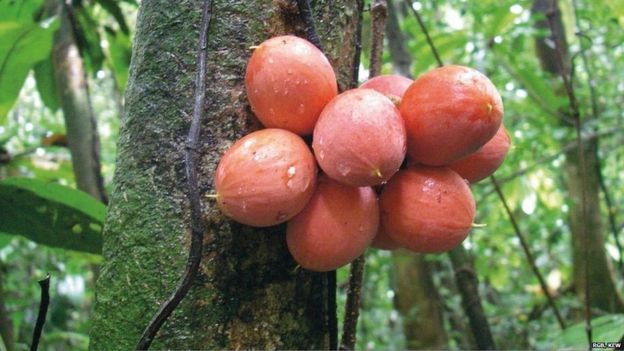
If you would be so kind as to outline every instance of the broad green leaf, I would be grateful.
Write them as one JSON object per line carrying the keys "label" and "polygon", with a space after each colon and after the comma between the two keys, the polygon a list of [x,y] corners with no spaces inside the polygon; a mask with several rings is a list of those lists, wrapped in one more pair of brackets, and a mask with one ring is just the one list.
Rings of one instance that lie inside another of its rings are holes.
{"label": "broad green leaf", "polygon": [[514,20],[519,16],[511,12],[508,7],[498,7],[491,11],[483,25],[482,29],[486,38],[490,39],[498,35],[501,35],[507,31]]}
{"label": "broad green leaf", "polygon": [[23,22],[32,22],[35,15],[41,9],[44,0],[0,0],[0,22],[10,22],[14,21]]}
{"label": "broad green leaf", "polygon": [[131,41],[129,37],[123,33],[113,31],[107,27],[106,32],[107,40],[109,44],[108,49],[109,62],[120,90],[124,91],[128,76],[129,66],[131,54]]}
{"label": "broad green leaf", "polygon": [[609,7],[612,11],[613,16],[618,19],[620,25],[624,26],[624,1],[618,0],[606,0],[605,2]]}
{"label": "broad green leaf", "polygon": [[43,182],[37,179],[17,178],[10,178],[0,182],[0,233],[12,235],[19,235],[41,244],[48,246],[96,254],[101,252],[102,239],[101,232],[105,214],[105,206],[84,192],[53,183]]}
{"label": "broad green leaf", "polygon": [[34,66],[34,74],[36,81],[38,91],[42,100],[47,107],[53,111],[58,110],[60,104],[57,92],[52,59],[51,54],[47,58],[41,61]]}
{"label": "broad green leaf", "polygon": [[7,235],[0,233],[0,249],[1,249],[8,245],[13,238],[9,235]]}
{"label": "broad green leaf", "polygon": [[94,74],[101,68],[105,58],[105,56],[101,46],[101,37],[98,30],[99,26],[97,21],[92,13],[92,8],[80,8],[75,11],[75,18],[77,22],[76,39],[81,55],[84,60],[86,70],[91,73]]}
{"label": "broad green leaf", "polygon": [[12,107],[31,68],[38,62],[44,59],[49,55],[52,45],[53,34],[58,27],[58,22],[55,18],[41,23],[43,24],[22,22],[0,22],[0,125],[4,124],[5,119],[7,114]]}
{"label": "broad green leaf", "polygon": [[129,29],[125,20],[125,18],[121,9],[119,6],[118,1],[114,0],[96,0],[98,4],[100,4],[104,10],[106,10],[110,15],[114,17],[120,28],[123,33],[127,35],[129,34]]}
{"label": "broad green leaf", "polygon": [[[594,341],[607,342],[618,342],[624,335],[624,314],[612,314],[592,319],[592,338]],[[583,322],[568,327],[557,335],[552,343],[555,349],[578,349],[588,345],[588,341],[585,329],[585,323]]]}

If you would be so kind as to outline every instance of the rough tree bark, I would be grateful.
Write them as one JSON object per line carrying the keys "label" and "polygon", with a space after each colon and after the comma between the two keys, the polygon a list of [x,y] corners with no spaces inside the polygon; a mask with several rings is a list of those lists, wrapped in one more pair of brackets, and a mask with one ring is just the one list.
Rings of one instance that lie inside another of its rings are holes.
{"label": "rough tree bark", "polygon": [[[598,168],[599,160],[597,154],[598,138],[583,141],[583,155],[585,163],[585,177],[581,176],[579,154],[576,148],[566,152],[566,160],[563,168],[565,184],[569,196],[570,210],[569,216],[572,238],[573,266],[573,283],[575,287],[575,292],[581,301],[585,301],[585,266],[589,267],[589,280],[591,306],[606,312],[624,312],[624,305],[615,285],[612,264],[608,259],[605,247],[602,216],[600,212],[600,188]],[[563,73],[569,76],[570,72],[570,60],[564,27],[561,18],[561,14],[557,6],[551,9],[551,0],[534,0],[532,12],[546,16],[550,10],[554,10],[553,17],[556,38],[551,32],[547,19],[543,19],[536,22],[536,27],[550,33],[547,37],[536,38],[536,49],[542,68],[553,75],[553,81],[560,85],[561,70],[556,60],[557,54],[553,47],[555,38],[559,39],[558,44],[564,57]],[[586,213],[587,217],[583,227],[583,212],[582,199],[583,179],[586,192]],[[561,87],[556,92],[561,95],[565,95],[565,90]],[[566,123],[571,129],[575,126]]]}
{"label": "rough tree bark", "polygon": [[107,198],[101,173],[100,158],[100,147],[96,119],[92,107],[88,90],[86,74],[81,56],[77,46],[72,23],[69,17],[68,6],[63,0],[48,0],[46,6],[51,14],[58,14],[60,21],[60,28],[55,34],[52,55],[57,90],[60,96],[60,104],[63,111],[68,141],[76,183],[79,189],[88,193],[100,201],[107,202]]}
{"label": "rough tree bark", "polygon": [[[97,283],[95,313],[91,335],[91,350],[132,349],[155,311],[174,289],[185,264],[190,230],[183,155],[192,106],[194,73],[202,0],[167,1],[143,1],[139,13],[124,114],[121,122],[116,172],[104,233],[104,263]],[[153,348],[194,349],[320,349],[328,347],[326,275],[297,268],[286,248],[283,225],[264,229],[256,229],[237,224],[224,218],[211,200],[206,198],[202,203],[207,229],[204,244],[204,255],[198,278],[185,299],[165,324],[153,344]],[[198,178],[202,194],[211,194],[213,174],[220,156],[235,140],[260,126],[251,113],[246,98],[243,79],[247,60],[251,54],[250,47],[270,37],[287,33],[304,33],[294,2],[270,0],[223,0],[212,2],[212,20],[208,37],[207,94],[202,131]],[[349,86],[358,14],[354,1],[340,0],[314,1],[313,10],[320,38],[343,86]]]}

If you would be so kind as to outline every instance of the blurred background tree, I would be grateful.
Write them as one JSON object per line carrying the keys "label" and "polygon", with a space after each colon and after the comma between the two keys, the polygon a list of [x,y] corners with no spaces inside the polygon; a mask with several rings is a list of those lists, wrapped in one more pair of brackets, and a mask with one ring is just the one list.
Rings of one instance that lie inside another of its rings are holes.
{"label": "blurred background tree", "polygon": [[[400,1],[388,1],[385,48],[382,72],[415,77],[437,65],[411,9],[420,13],[444,62],[475,67],[489,76],[502,94],[505,105],[505,124],[512,137],[512,149],[497,174],[506,197],[568,328],[562,332],[524,255],[509,219],[490,182],[485,181],[472,187],[477,203],[477,222],[487,226],[475,229],[463,246],[477,280],[481,302],[496,345],[500,349],[550,349],[564,346],[585,347],[585,333],[581,325],[585,295],[584,264],[590,266],[590,292],[595,341],[618,341],[624,334],[622,233],[624,229],[624,169],[624,99],[624,3],[617,1],[559,0],[555,9],[551,1],[489,0]],[[37,312],[39,291],[36,282],[48,272],[52,274],[52,303],[40,348],[48,350],[87,349],[95,280],[101,260],[97,246],[103,206],[112,181],[118,128],[138,4],[130,0],[0,0],[0,350],[27,350]],[[450,348],[457,349],[476,348],[475,340],[462,305],[450,258],[445,255],[417,255],[368,249],[358,334],[358,349]],[[575,134],[566,93],[559,75],[561,68],[571,74],[583,124],[586,177],[579,177]],[[74,210],[93,224],[92,230],[73,224],[68,229],[92,245],[74,247],[44,209]],[[370,36],[370,15],[365,11],[361,80],[367,77]],[[95,203],[73,193],[50,195],[42,185],[53,183],[90,193]],[[338,313],[342,320],[348,274],[346,267],[338,271]],[[34,234],[26,228],[9,225],[20,215],[50,225]],[[565,48],[564,68],[557,67],[554,48],[555,40]],[[581,184],[585,180],[587,216],[582,222]],[[557,10],[557,35],[553,37],[547,20]],[[10,183],[17,177],[28,177],[33,183]],[[29,202],[20,203],[28,196],[16,195],[15,189],[29,193]]]}

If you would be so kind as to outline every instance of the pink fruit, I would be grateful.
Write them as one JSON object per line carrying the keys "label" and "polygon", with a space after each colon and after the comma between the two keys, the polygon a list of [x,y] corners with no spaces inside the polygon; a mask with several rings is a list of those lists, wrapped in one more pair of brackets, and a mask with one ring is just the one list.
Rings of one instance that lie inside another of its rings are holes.
{"label": "pink fruit", "polygon": [[497,170],[504,160],[510,146],[510,138],[505,128],[502,124],[496,135],[489,141],[478,151],[462,159],[451,164],[449,167],[471,183],[475,183],[486,178],[491,175]]}
{"label": "pink fruit", "polygon": [[328,104],[321,114],[313,135],[313,147],[318,164],[328,176],[344,184],[354,186],[369,186],[379,184],[388,180],[399,168],[405,156],[406,145],[404,125],[398,110],[390,100],[380,93],[369,89],[353,89],[339,95]]}
{"label": "pink fruit", "polygon": [[264,129],[252,133],[238,140],[222,157],[216,170],[215,183],[218,205],[225,215],[241,223],[258,227],[272,226],[286,221],[294,216],[304,208],[314,192],[317,176],[316,162],[308,147],[300,137],[288,131],[279,129]]}
{"label": "pink fruit", "polygon": [[360,88],[364,89],[372,89],[377,91],[387,96],[394,96],[399,99],[403,96],[408,87],[412,84],[413,80],[399,75],[382,75],[375,77],[368,80],[361,85]]}
{"label": "pink fruit", "polygon": [[465,181],[456,172],[444,167],[431,167],[419,166],[400,171],[387,183],[380,198],[380,204],[383,230],[401,246],[416,252],[429,253],[448,251],[459,245],[467,236],[471,228],[475,213],[475,203],[471,192]]}
{"label": "pink fruit", "polygon": [[401,247],[398,243],[387,234],[380,224],[379,229],[372,242],[371,247],[383,250],[393,250],[397,249]]}
{"label": "pink fruit", "polygon": [[487,77],[479,72],[468,67],[449,65],[429,71],[415,80],[405,93],[400,105],[401,114],[404,119],[407,133],[408,156],[418,163],[434,166],[447,165],[476,151],[495,135],[501,123],[503,115],[503,107],[501,98],[495,87]]}
{"label": "pink fruit", "polygon": [[328,60],[320,50],[306,40],[293,36],[280,36],[266,40],[255,49],[248,63],[246,72],[245,81],[246,90],[252,110],[264,126],[271,128],[279,128],[286,129],[301,135],[311,134],[315,124],[323,108],[337,93],[337,84],[335,74]]}
{"label": "pink fruit", "polygon": [[347,264],[362,254],[370,244],[377,231],[379,223],[379,209],[376,195],[371,187],[352,187],[343,185],[325,176],[321,176],[315,193],[305,209],[291,220],[288,224],[286,237],[289,250],[296,261],[304,268],[316,271],[330,271]]}

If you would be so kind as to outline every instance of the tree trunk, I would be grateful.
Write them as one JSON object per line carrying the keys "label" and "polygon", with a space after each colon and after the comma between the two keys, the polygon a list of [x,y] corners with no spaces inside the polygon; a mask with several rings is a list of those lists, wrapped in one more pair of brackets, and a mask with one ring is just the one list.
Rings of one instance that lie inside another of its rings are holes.
{"label": "tree trunk", "polygon": [[397,73],[406,77],[412,77],[411,68],[411,57],[406,47],[407,40],[400,27],[398,14],[396,0],[387,0],[388,16],[386,26],[386,33],[391,59],[394,69]]}
{"label": "tree trunk", "polygon": [[402,316],[403,320],[403,328],[406,340],[407,349],[448,349],[448,341],[444,325],[441,302],[432,278],[432,267],[426,260],[424,255],[414,254],[404,250],[396,250],[392,255],[395,274],[395,283],[396,287],[395,306]]}
{"label": "tree trunk", "polygon": [[61,24],[59,30],[55,33],[52,54],[56,85],[60,96],[61,107],[63,111],[69,148],[77,187],[103,202],[108,202],[101,173],[100,160],[99,139],[96,121],[89,95],[86,76],[82,59],[77,46],[72,24],[67,9],[67,5],[61,0],[48,0],[47,7],[51,9],[51,13],[58,14]]}
{"label": "tree trunk", "polygon": [[[581,301],[585,301],[585,267],[588,267],[591,306],[606,312],[624,312],[624,305],[617,291],[614,281],[612,265],[607,256],[603,234],[603,225],[600,210],[600,188],[597,157],[598,139],[584,140],[582,153],[585,163],[585,176],[581,176],[581,163],[579,159],[579,153],[576,148],[567,152],[563,169],[566,188],[569,196],[570,210],[570,225],[572,236],[573,268],[573,282],[577,296]],[[552,74],[559,85],[561,72],[569,77],[570,69],[570,61],[565,32],[558,7],[551,9],[551,0],[536,0],[533,4],[532,12],[546,15],[553,11],[553,25],[556,36],[551,32],[548,37],[536,38],[536,48],[541,65],[544,70]],[[552,45],[556,39],[563,57],[564,67],[561,68],[557,61],[557,54]],[[536,22],[536,27],[540,29],[547,29],[550,33],[550,27],[547,18]],[[583,186],[585,187],[586,211],[586,219],[583,228]],[[562,87],[556,91],[561,95],[566,94]]]}
{"label": "tree trunk", "polygon": [[[104,262],[96,290],[96,303],[90,346],[92,350],[130,349],[134,347],[146,325],[161,303],[172,293],[184,268],[190,241],[189,214],[183,158],[193,101],[195,65],[202,1],[177,1],[154,0],[142,2],[138,17],[124,116],[121,121],[116,173],[104,233]],[[189,293],[162,328],[153,345],[154,349],[309,349],[327,348],[329,341],[326,275],[298,268],[287,250],[284,237],[285,225],[257,230],[225,219],[211,200],[203,197],[203,210],[206,226],[203,259],[199,275]],[[207,100],[202,123],[198,177],[201,195],[213,193],[212,179],[220,156],[235,140],[260,126],[251,113],[244,90],[244,74],[247,60],[251,54],[250,47],[270,37],[288,33],[304,34],[296,8],[291,1],[258,0],[250,1],[226,0],[212,3],[212,18],[208,37]],[[358,14],[355,2],[344,0],[314,1],[313,12],[321,40],[342,86],[349,86]]]}

